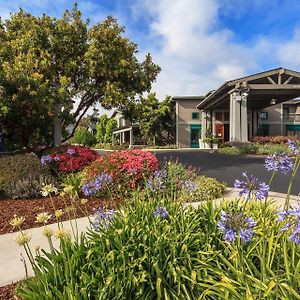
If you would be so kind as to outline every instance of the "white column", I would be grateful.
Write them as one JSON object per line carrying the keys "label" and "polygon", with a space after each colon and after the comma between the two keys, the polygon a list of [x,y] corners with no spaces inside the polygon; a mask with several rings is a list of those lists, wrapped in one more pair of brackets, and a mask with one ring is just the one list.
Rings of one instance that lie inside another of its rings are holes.
{"label": "white column", "polygon": [[205,136],[206,131],[207,127],[207,121],[206,123],[207,117],[207,112],[203,110],[202,112],[201,110],[201,119],[202,117],[201,122],[201,138],[202,140]]}
{"label": "white column", "polygon": [[241,96],[239,92],[234,92],[230,94],[230,142],[247,142],[248,140],[248,130],[247,109],[247,94],[243,92]]}
{"label": "white column", "polygon": [[131,128],[130,131],[130,140],[129,147],[130,149],[133,145],[133,128]]}

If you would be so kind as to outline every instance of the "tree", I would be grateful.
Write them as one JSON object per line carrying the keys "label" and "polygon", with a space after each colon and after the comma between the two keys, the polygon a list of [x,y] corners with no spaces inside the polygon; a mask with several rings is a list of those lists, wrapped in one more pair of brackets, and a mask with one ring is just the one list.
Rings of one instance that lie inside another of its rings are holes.
{"label": "tree", "polygon": [[[70,134],[65,131],[64,141],[69,139],[74,133],[80,121],[90,107],[100,103],[105,108],[124,106],[133,96],[150,90],[152,83],[161,69],[153,62],[149,53],[143,62],[139,62],[136,56],[137,46],[124,36],[125,28],[118,25],[117,21],[112,17],[107,17],[103,22],[95,24],[89,27],[89,22],[83,20],[76,3],[72,11],[66,11],[61,19],[52,18],[46,15],[35,17],[21,10],[3,23],[0,22],[0,75],[0,84],[5,90],[4,104],[9,108],[4,124],[9,132],[20,132],[19,140],[25,146],[31,141],[41,142],[41,136],[45,137],[45,142],[49,143],[52,132],[51,125],[56,117],[60,116],[64,129],[70,124],[76,124]],[[74,99],[77,99],[78,105],[74,107]]]}
{"label": "tree", "polygon": [[97,133],[96,134],[96,138],[98,143],[112,143],[112,130],[116,128],[117,127],[117,123],[115,119],[113,118],[108,118],[106,114],[100,116],[96,126]]}
{"label": "tree", "polygon": [[166,133],[169,139],[172,134],[173,136],[174,128],[174,107],[171,101],[171,97],[167,97],[161,102],[157,99],[155,93],[149,93],[146,98],[142,97],[137,101],[131,101],[127,107],[122,108],[122,113],[125,118],[130,120],[132,123],[137,122],[139,125],[142,135],[147,139],[150,144],[156,145],[158,139],[162,142],[162,133]]}

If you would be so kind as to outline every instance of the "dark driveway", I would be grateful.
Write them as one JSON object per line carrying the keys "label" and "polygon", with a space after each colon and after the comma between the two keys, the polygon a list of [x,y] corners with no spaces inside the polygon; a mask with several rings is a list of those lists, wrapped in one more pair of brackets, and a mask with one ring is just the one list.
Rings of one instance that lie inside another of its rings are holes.
{"label": "dark driveway", "polygon": [[[241,177],[241,173],[245,171],[259,178],[259,179],[268,183],[272,174],[263,168],[264,158],[252,156],[231,156],[201,151],[183,150],[182,151],[160,152],[155,153],[160,162],[161,161],[178,158],[178,161],[188,166],[190,165],[197,168],[200,168],[200,174],[216,178],[220,181],[225,182],[230,186],[233,186],[234,180]],[[271,186],[271,191],[286,193],[290,179],[291,174],[289,173],[288,175],[278,174],[275,177]],[[293,184],[292,194],[298,195],[300,191],[300,175],[298,174]]]}

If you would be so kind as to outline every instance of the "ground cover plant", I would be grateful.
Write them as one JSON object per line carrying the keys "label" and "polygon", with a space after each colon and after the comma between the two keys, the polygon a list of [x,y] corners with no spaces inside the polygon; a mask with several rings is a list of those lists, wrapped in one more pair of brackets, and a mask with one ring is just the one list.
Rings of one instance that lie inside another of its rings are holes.
{"label": "ground cover plant", "polygon": [[[116,210],[103,208],[99,209],[91,219],[91,227],[87,235],[68,232],[60,224],[56,232],[49,231],[47,227],[48,215],[44,214],[38,218],[44,227],[44,234],[50,243],[50,252],[39,252],[35,259],[29,251],[30,234],[24,230],[20,232],[17,242],[27,250],[36,276],[23,282],[16,294],[23,299],[267,299],[300,299],[299,289],[300,247],[300,215],[299,208],[290,206],[290,194],[292,185],[300,164],[300,143],[290,141],[289,146],[296,158],[291,158],[288,154],[273,155],[266,158],[265,167],[270,173],[270,183],[262,182],[253,175],[245,173],[235,181],[235,187],[240,190],[235,201],[225,201],[216,206],[211,199],[201,202],[197,209],[185,205],[182,201],[178,201],[183,190],[197,195],[197,180],[205,182],[203,186],[208,186],[210,181],[199,177],[195,170],[184,168],[179,162],[166,162],[143,182],[143,188],[134,189],[128,196],[121,209]],[[284,207],[280,208],[274,205],[268,195],[274,176],[279,172],[292,176]],[[17,217],[11,222],[17,228],[22,229],[23,218]],[[53,237],[61,240],[59,250],[51,247]]]}

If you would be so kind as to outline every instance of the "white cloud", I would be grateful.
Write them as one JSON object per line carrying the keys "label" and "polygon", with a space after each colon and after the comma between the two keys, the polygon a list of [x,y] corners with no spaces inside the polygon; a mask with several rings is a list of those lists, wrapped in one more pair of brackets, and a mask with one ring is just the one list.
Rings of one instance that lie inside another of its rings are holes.
{"label": "white cloud", "polygon": [[300,28],[296,29],[293,36],[291,40],[285,43],[281,44],[278,48],[278,57],[282,64],[285,66],[293,68],[297,67],[298,69],[300,66],[300,54],[299,56],[300,50]]}
{"label": "white cloud", "polygon": [[154,43],[153,49],[147,49],[153,56],[155,61],[161,66],[162,71],[152,89],[160,96],[169,95],[205,94],[227,80],[246,75],[246,71],[256,67],[253,51],[241,45],[232,42],[233,32],[221,26],[219,18],[220,3],[216,0],[145,0],[142,5],[138,1],[138,10],[135,6],[135,15],[138,11],[142,14],[148,13],[151,17],[151,38]]}

